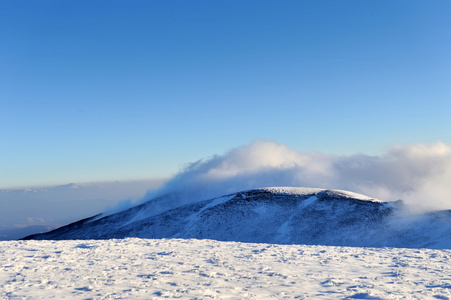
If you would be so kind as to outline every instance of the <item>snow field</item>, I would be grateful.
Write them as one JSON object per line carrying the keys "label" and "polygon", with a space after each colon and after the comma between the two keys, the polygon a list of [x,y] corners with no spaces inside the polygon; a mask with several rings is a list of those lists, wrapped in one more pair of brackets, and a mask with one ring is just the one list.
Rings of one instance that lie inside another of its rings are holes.
{"label": "snow field", "polygon": [[451,299],[451,250],[388,248],[370,248],[293,245],[255,244],[207,240],[157,239],[146,239],[130,238],[121,240],[17,241],[0,242],[0,299],[88,299],[112,299],[193,298],[262,299],[291,299],[295,298],[304,299]]}

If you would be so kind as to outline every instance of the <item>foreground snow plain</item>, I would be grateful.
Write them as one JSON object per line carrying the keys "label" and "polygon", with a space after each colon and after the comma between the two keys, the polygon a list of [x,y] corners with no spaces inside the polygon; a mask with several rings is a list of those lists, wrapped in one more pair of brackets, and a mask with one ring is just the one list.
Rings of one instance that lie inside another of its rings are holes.
{"label": "foreground snow plain", "polygon": [[105,240],[32,241],[10,241],[0,242],[0,299],[142,299],[165,298],[203,299],[214,298],[241,299],[245,298],[264,299],[270,298],[283,299],[451,299],[451,250],[388,248],[372,248],[294,245],[259,244],[188,239],[148,239],[128,238]]}

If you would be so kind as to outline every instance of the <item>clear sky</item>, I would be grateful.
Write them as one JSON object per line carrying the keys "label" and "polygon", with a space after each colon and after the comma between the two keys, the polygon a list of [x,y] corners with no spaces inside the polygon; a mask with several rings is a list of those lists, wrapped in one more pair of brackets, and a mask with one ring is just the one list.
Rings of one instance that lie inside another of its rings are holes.
{"label": "clear sky", "polygon": [[170,176],[186,163],[221,153],[259,138],[277,141],[297,150],[341,154],[363,153],[378,154],[392,144],[451,142],[451,1],[435,1],[334,1],[234,1],[111,0],[105,1],[37,1],[5,0],[0,2],[0,188],[106,180],[129,180]]}

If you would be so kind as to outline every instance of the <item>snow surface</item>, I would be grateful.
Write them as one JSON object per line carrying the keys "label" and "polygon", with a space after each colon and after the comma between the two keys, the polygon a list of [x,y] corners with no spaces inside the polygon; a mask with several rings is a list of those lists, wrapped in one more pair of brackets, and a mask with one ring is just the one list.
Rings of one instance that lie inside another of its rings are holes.
{"label": "snow surface", "polygon": [[391,248],[368,248],[302,245],[285,245],[246,243],[188,239],[130,239],[50,241],[10,241],[0,242],[0,299],[115,299],[119,298],[128,299],[176,298],[191,299],[197,298],[260,299],[292,299],[296,297],[305,299],[451,299],[451,250]]}

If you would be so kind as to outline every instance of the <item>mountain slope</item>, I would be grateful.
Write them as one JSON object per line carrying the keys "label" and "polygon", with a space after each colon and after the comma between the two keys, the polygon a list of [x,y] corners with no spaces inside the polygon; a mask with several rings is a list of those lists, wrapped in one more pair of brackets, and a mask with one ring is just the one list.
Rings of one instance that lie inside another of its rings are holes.
{"label": "mountain slope", "polygon": [[410,247],[451,248],[451,211],[438,212],[412,217],[401,216],[402,202],[385,203],[362,195],[343,191],[299,188],[267,188],[246,191],[179,207],[153,214],[158,204],[164,202],[167,198],[160,198],[112,215],[100,218],[97,216],[76,222],[47,233],[29,236],[25,239],[103,239],[133,237],[148,238],[188,238],[211,239],[226,241],[253,242],[287,244],[315,244],[345,246],[402,247]]}

